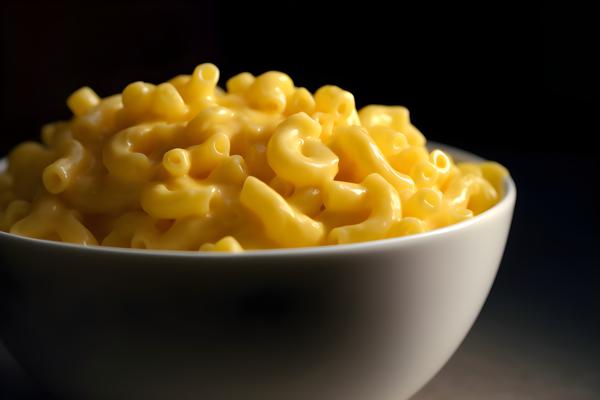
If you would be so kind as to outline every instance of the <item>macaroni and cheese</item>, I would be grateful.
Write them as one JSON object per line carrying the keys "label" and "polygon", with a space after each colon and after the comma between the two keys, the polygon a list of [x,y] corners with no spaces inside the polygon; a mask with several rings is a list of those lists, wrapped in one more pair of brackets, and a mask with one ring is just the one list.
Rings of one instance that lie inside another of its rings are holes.
{"label": "macaroni and cheese", "polygon": [[155,249],[238,252],[249,249],[300,247],[360,242],[421,233],[469,219],[491,207],[500,200],[506,169],[494,162],[456,164],[451,156],[440,150],[427,151],[423,134],[411,124],[406,107],[370,105],[357,111],[353,94],[335,86],[323,86],[314,93],[296,85],[287,74],[269,71],[257,77],[245,72],[228,79],[225,91],[217,86],[219,71],[213,64],[201,64],[189,75],[181,75],[158,85],[135,81],[117,95],[101,98],[88,86],[75,91],[66,101],[74,116],[68,121],[55,122],[42,127],[41,142],[22,142],[8,156],[8,169],[0,175],[0,230],[27,237],[83,244]]}

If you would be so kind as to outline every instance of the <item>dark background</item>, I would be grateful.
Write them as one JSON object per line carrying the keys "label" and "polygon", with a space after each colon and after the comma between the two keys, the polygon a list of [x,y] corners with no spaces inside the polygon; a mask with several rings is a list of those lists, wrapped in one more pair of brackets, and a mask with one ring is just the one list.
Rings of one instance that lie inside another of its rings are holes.
{"label": "dark background", "polygon": [[[499,276],[477,323],[454,358],[421,395],[423,399],[470,398],[462,393],[480,393],[479,398],[596,398],[600,397],[599,302],[599,151],[594,141],[598,136],[599,79],[597,27],[593,12],[545,6],[534,14],[507,3],[492,5],[427,4],[420,7],[401,2],[366,1],[356,5],[281,1],[275,8],[249,3],[168,1],[99,3],[69,5],[22,2],[2,5],[1,80],[2,111],[1,156],[22,140],[37,138],[42,123],[70,117],[64,100],[74,90],[87,84],[103,97],[118,92],[135,79],[158,83],[181,73],[190,73],[197,64],[209,61],[220,67],[222,80],[244,70],[257,74],[272,69],[287,71],[298,85],[313,89],[332,82],[354,93],[359,107],[370,103],[401,104],[410,108],[414,122],[429,139],[451,144],[500,162],[510,169],[519,191],[513,227]],[[0,399],[46,399],[0,349]]]}

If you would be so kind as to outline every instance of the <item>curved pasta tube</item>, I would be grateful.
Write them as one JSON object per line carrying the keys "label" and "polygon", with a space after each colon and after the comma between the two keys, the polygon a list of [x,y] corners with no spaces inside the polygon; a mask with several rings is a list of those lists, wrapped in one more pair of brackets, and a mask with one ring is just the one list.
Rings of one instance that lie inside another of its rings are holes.
{"label": "curved pasta tube", "polygon": [[436,229],[457,223],[473,217],[474,213],[470,209],[452,205],[446,201],[445,201],[437,212],[431,215],[424,221],[427,225],[429,230]]}
{"label": "curved pasta tube", "polygon": [[111,174],[123,180],[134,182],[147,182],[154,176],[164,155],[165,147],[171,146],[176,140],[181,128],[179,124],[160,124],[141,124],[120,131],[103,147],[103,164]]}
{"label": "curved pasta tube", "polygon": [[214,64],[208,63],[200,64],[195,68],[187,85],[185,88],[185,98],[189,101],[198,101],[213,97],[215,95],[215,91],[219,78],[220,73],[218,69]]}
{"label": "curved pasta tube", "polygon": [[174,219],[190,216],[201,216],[207,214],[210,209],[210,202],[218,191],[215,185],[206,184],[195,181],[187,176],[183,176],[175,179],[167,183],[152,183],[146,186],[142,191],[140,201],[142,207],[151,217],[158,218]]}
{"label": "curved pasta tube", "polygon": [[482,178],[476,179],[476,180],[467,205],[467,209],[471,210],[473,214],[477,215],[490,208],[499,201],[499,195],[495,188],[486,180]]}
{"label": "curved pasta tube", "polygon": [[91,88],[87,87],[82,87],[69,96],[67,100],[67,104],[75,116],[79,116],[86,113],[95,107],[100,103],[100,99],[97,95]]}
{"label": "curved pasta tube", "polygon": [[219,237],[223,237],[223,226],[219,226],[214,218],[207,216],[191,216],[176,220],[170,227],[164,231],[159,230],[155,224],[149,227],[141,226],[135,233],[131,239],[131,246],[138,248],[167,249],[176,250],[197,250],[204,243],[212,241]]}
{"label": "curved pasta tube", "polygon": [[171,222],[167,220],[156,219],[142,212],[132,212],[123,215],[116,220],[112,229],[102,242],[104,246],[139,248],[146,249],[196,250],[201,244],[215,239],[219,235],[221,230],[216,224],[214,219],[206,217],[189,217],[180,219],[164,226],[163,222]]}
{"label": "curved pasta tube", "polygon": [[428,231],[426,223],[422,220],[417,218],[411,217],[404,217],[399,221],[393,224],[388,233],[388,237],[398,237],[416,234]]}
{"label": "curved pasta tube", "polygon": [[9,203],[16,199],[15,195],[12,188],[13,184],[13,180],[11,175],[6,172],[2,172],[4,173],[0,173],[0,210],[4,209]]}
{"label": "curved pasta tube", "polygon": [[[270,138],[273,132],[278,125],[286,119],[285,117],[279,114],[272,115],[256,110],[249,109],[238,115],[238,120],[243,127],[240,131],[247,142],[261,142],[266,143]],[[243,152],[240,148],[240,153]]]}
{"label": "curved pasta tube", "polygon": [[221,162],[229,157],[230,153],[230,141],[228,136],[224,133],[216,133],[210,137],[202,144],[190,147],[187,151],[190,161],[190,166],[189,173],[194,176],[203,177],[211,171]]}
{"label": "curved pasta tube", "polygon": [[12,191],[18,198],[31,201],[36,193],[41,182],[40,178],[44,169],[52,162],[56,159],[55,152],[50,150],[39,144],[34,142],[24,142],[13,149],[8,156],[8,172],[12,178],[12,182],[11,187]]}
{"label": "curved pasta tube", "polygon": [[295,188],[293,184],[285,180],[278,176],[276,176],[269,182],[269,186],[275,190],[279,194],[283,197],[286,198],[290,196],[294,193]]}
{"label": "curved pasta tube", "polygon": [[226,236],[221,239],[215,243],[205,243],[200,247],[200,251],[228,252],[232,253],[236,253],[243,252],[243,249],[239,242],[232,236]]}
{"label": "curved pasta tube", "polygon": [[63,154],[61,157],[45,168],[42,175],[42,179],[45,186],[49,193],[56,194],[63,192],[71,185],[78,174],[85,168],[86,158],[86,151],[83,145],[78,141],[71,138],[67,138],[60,144],[59,152]]}
{"label": "curved pasta tube", "polygon": [[369,209],[367,199],[367,190],[363,185],[356,183],[337,180],[332,180],[324,184],[322,188],[322,197],[324,210],[318,215],[317,219],[323,222],[328,231],[336,227],[354,225],[359,223],[367,218],[369,214]]}
{"label": "curved pasta tube", "polygon": [[446,225],[449,225],[460,222],[473,217],[475,212],[467,208],[460,208],[456,207],[450,209],[448,213],[448,220]]}
{"label": "curved pasta tube", "polygon": [[367,208],[367,190],[364,185],[349,182],[339,181],[330,181],[324,185],[323,192],[323,202],[327,210],[335,212],[356,212]]}
{"label": "curved pasta tube", "polygon": [[228,157],[218,164],[208,176],[207,181],[216,184],[229,184],[237,187],[241,187],[248,176],[247,167],[243,158],[238,155],[234,155]]}
{"label": "curved pasta tube", "polygon": [[461,175],[453,179],[445,193],[445,197],[449,200],[450,204],[457,208],[468,208],[476,215],[486,210],[498,201],[498,194],[491,184],[481,177],[473,174]]}
{"label": "curved pasta tube", "polygon": [[373,172],[378,173],[389,182],[398,192],[402,198],[405,198],[414,192],[415,186],[414,182],[410,177],[399,172],[392,168],[383,155],[375,143],[363,128],[356,126],[342,126],[335,129],[332,146],[334,150],[340,157],[340,166],[341,170],[350,171],[352,180],[361,180],[366,178],[366,176]]}
{"label": "curved pasta tube", "polygon": [[204,243],[214,240],[223,235],[223,227],[218,225],[216,220],[210,217],[204,216],[199,217],[195,216],[191,216],[177,220],[168,230],[159,236],[153,247],[160,249],[191,250],[196,250]]}
{"label": "curved pasta tube", "polygon": [[438,170],[431,162],[427,161],[423,161],[413,165],[410,171],[410,175],[413,180],[418,187],[434,187],[438,181],[440,174]]}
{"label": "curved pasta tube", "polygon": [[70,123],[65,121],[57,121],[59,122],[50,123],[46,124],[42,127],[40,136],[42,141],[46,146],[51,147],[55,144],[57,138],[62,137],[67,132],[71,131],[70,127]]}
{"label": "curved pasta tube", "polygon": [[166,82],[158,85],[154,91],[151,106],[152,112],[168,121],[176,121],[187,115],[189,108],[180,94],[174,86],[170,83]]}
{"label": "curved pasta tube", "polygon": [[57,237],[64,242],[86,245],[97,245],[98,243],[92,234],[81,222],[78,214],[74,211],[66,209],[56,198],[49,196],[43,196],[35,202],[31,213],[24,218],[14,224],[10,229],[10,233],[40,239],[53,239]]}
{"label": "curved pasta tube", "polygon": [[17,199],[10,202],[4,211],[0,210],[0,230],[5,231],[9,230],[16,222],[26,217],[30,213],[31,209],[31,204],[26,201]]}
{"label": "curved pasta tube", "polygon": [[463,208],[453,207],[455,208],[450,208],[447,214],[448,218],[446,224],[449,225],[457,223],[473,217],[475,212],[467,208]]}
{"label": "curved pasta tube", "polygon": [[429,155],[424,147],[414,146],[409,146],[396,154],[390,155],[389,160],[390,165],[396,170],[401,173],[406,174],[410,174],[412,166],[419,163],[423,162],[427,162],[429,159]]}
{"label": "curved pasta tube", "polygon": [[483,175],[482,171],[479,165],[475,163],[465,162],[461,162],[463,163],[458,163],[457,166],[461,173],[464,175],[470,174],[475,176],[482,177]]}
{"label": "curved pasta tube", "polygon": [[368,204],[371,210],[369,217],[363,222],[353,225],[338,227],[331,230],[328,237],[329,242],[339,244],[344,244],[381,239],[387,237],[388,232],[393,224],[401,220],[402,216],[402,206],[399,195],[393,186],[379,174],[369,174],[362,183],[367,191],[367,198]]}
{"label": "curved pasta tube", "polygon": [[291,196],[286,199],[288,203],[297,210],[304,214],[312,217],[322,210],[323,201],[322,200],[321,190],[319,188],[311,187],[300,187],[302,188],[297,188]]}
{"label": "curved pasta tube", "polygon": [[408,142],[404,134],[393,129],[392,128],[379,125],[376,125],[368,128],[368,132],[386,158],[397,154],[408,146]]}
{"label": "curved pasta tube", "polygon": [[268,182],[276,176],[276,174],[268,163],[267,150],[267,143],[260,141],[248,141],[246,144],[246,148],[243,155],[248,167],[249,175],[254,176],[263,181]]}
{"label": "curved pasta tube", "polygon": [[320,125],[303,112],[290,117],[278,126],[268,144],[267,149],[267,161],[277,175],[299,187],[306,186],[319,186],[328,181],[332,180],[338,172],[338,157],[318,139],[321,132]]}
{"label": "curved pasta tube", "polygon": [[327,113],[321,112],[315,112],[311,117],[320,124],[321,128],[321,138],[324,143],[329,144],[330,140],[333,135],[333,132],[336,125],[336,121],[335,116]]}
{"label": "curved pasta tube", "polygon": [[109,97],[102,99],[98,105],[85,113],[73,119],[70,125],[73,138],[90,147],[94,146],[104,138],[113,134],[118,127],[118,115],[123,109],[122,95],[114,95]]}
{"label": "curved pasta tube", "polygon": [[141,116],[150,109],[153,101],[153,96],[156,89],[155,85],[139,81],[137,81],[128,85],[122,92],[122,97],[123,109],[134,118],[137,118]]}
{"label": "curved pasta tube", "polygon": [[350,93],[336,86],[330,85],[326,85],[317,90],[314,97],[315,101],[315,108],[316,112],[312,115],[322,126],[323,131],[321,136],[323,143],[328,143],[336,126],[344,125],[360,125],[359,118],[355,107],[354,96]]}
{"label": "curved pasta tube", "polygon": [[444,152],[440,150],[436,149],[431,152],[429,156],[429,160],[432,164],[438,171],[441,174],[447,174],[450,170],[452,166],[452,162],[448,155]]}
{"label": "curved pasta tube", "polygon": [[442,206],[443,200],[443,196],[441,192],[434,188],[419,188],[414,194],[405,201],[403,211],[405,216],[418,218],[424,220],[430,217],[438,212]]}
{"label": "curved pasta tube", "polygon": [[217,133],[210,137],[203,143],[186,149],[178,148],[172,149],[164,154],[162,164],[163,168],[173,177],[178,177],[189,174],[195,177],[204,177],[212,171],[223,161],[229,158],[230,148],[229,137],[223,133]]}
{"label": "curved pasta tube", "polygon": [[315,111],[316,104],[314,98],[310,92],[305,88],[296,88],[286,104],[285,115],[292,115],[300,112],[304,112],[310,115]]}
{"label": "curved pasta tube", "polygon": [[228,93],[233,94],[241,94],[245,93],[255,80],[255,77],[251,74],[247,72],[243,72],[232,77],[226,82],[226,86]]}
{"label": "curved pasta tube", "polygon": [[436,182],[439,187],[443,187],[447,180],[449,179],[453,165],[452,161],[448,155],[444,152],[436,149],[432,151],[429,155],[429,161],[437,171],[438,177]]}
{"label": "curved pasta tube", "polygon": [[336,121],[345,120],[351,117],[356,110],[354,97],[351,93],[333,85],[326,85],[316,90],[314,98],[317,111],[325,112],[334,116]]}
{"label": "curved pasta tube", "polygon": [[179,148],[175,148],[168,151],[164,154],[162,162],[163,168],[172,176],[177,177],[185,175],[189,173],[191,166],[190,154],[187,150]]}
{"label": "curved pasta tube", "polygon": [[202,143],[212,136],[217,133],[224,133],[230,138],[236,135],[240,129],[238,118],[234,111],[224,107],[218,106],[213,106],[203,110],[199,113],[193,119],[189,121],[183,133],[190,144],[197,144]]}
{"label": "curved pasta tube", "polygon": [[425,138],[421,132],[410,122],[410,116],[407,107],[397,106],[370,105],[361,109],[358,113],[361,124],[367,128],[378,125],[386,126],[403,133],[411,146],[424,146],[426,142]]}
{"label": "curved pasta tube", "polygon": [[139,208],[139,194],[144,182],[136,182],[124,181],[110,174],[91,173],[80,174],[75,183],[68,187],[65,191],[61,193],[61,196],[69,206],[77,209],[85,213],[114,215],[120,213],[130,210]]}
{"label": "curved pasta tube", "polygon": [[151,178],[154,172],[153,164],[146,154],[140,151],[136,151],[136,143],[150,136],[152,132],[152,125],[138,125],[118,132],[103,149],[103,163],[110,173],[123,179],[134,181],[146,181]]}
{"label": "curved pasta tube", "polygon": [[191,77],[190,75],[182,74],[180,74],[168,80],[167,82],[173,85],[184,99],[184,100],[188,100],[186,96],[185,90],[189,83],[190,83]]}
{"label": "curved pasta tube", "polygon": [[508,170],[503,166],[496,162],[488,162],[490,161],[479,164],[484,178],[492,185],[496,191],[499,197],[503,197],[504,193],[504,185],[505,179],[509,174]]}
{"label": "curved pasta tube", "polygon": [[242,111],[240,114],[244,114],[247,110],[248,112],[247,104],[242,94],[238,94],[226,93],[221,94],[222,89],[218,87],[216,89],[216,96],[210,101],[204,101],[197,104],[200,106],[195,112],[197,113],[207,108],[216,107],[214,106],[227,108],[231,110]]}
{"label": "curved pasta tube", "polygon": [[269,71],[258,76],[252,83],[245,94],[250,106],[267,113],[281,113],[285,110],[287,102],[287,97],[292,95],[294,88],[293,80],[286,74],[275,71]]}
{"label": "curved pasta tube", "polygon": [[302,247],[320,244],[325,234],[323,224],[314,220],[291,207],[278,193],[262,181],[251,176],[246,179],[240,195],[240,202],[258,217],[262,223],[267,237],[280,246],[291,247]]}
{"label": "curved pasta tube", "polygon": [[142,212],[132,212],[121,215],[113,224],[113,227],[109,234],[105,236],[101,243],[104,246],[121,247],[125,248],[132,247],[132,239],[138,230],[142,230],[147,231],[156,230],[154,219],[148,215]]}

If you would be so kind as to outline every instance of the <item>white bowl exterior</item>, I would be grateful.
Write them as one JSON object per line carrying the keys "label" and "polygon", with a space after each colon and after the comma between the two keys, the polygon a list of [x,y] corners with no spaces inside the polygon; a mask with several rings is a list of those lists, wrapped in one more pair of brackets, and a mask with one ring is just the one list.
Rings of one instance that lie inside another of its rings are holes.
{"label": "white bowl exterior", "polygon": [[0,334],[9,349],[34,377],[66,399],[117,400],[202,399],[221,400],[400,400],[409,398],[443,366],[468,332],[486,298],[500,262],[510,226],[516,193],[513,182],[508,178],[506,199],[474,220],[428,234],[356,245],[292,251],[267,252],[238,256],[212,256],[178,252],[143,252],[79,247],[32,240],[0,233]]}

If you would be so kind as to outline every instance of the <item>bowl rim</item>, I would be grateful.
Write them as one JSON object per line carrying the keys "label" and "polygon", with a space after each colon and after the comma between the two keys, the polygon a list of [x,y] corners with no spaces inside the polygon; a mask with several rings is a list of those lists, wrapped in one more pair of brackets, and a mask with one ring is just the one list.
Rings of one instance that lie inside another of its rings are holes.
{"label": "bowl rim", "polygon": [[[13,240],[29,242],[33,245],[50,247],[72,251],[83,251],[93,253],[107,253],[129,255],[138,255],[164,257],[191,258],[205,259],[209,258],[232,258],[241,259],[261,257],[289,257],[314,255],[349,254],[358,252],[375,251],[385,248],[413,245],[419,242],[431,240],[450,233],[464,230],[485,220],[489,219],[513,209],[516,199],[516,184],[509,174],[504,181],[504,195],[500,201],[487,210],[471,218],[452,225],[417,234],[349,244],[341,244],[303,247],[299,248],[282,248],[251,250],[236,253],[181,250],[163,250],[123,248],[107,246],[90,246],[40,239],[31,238],[0,231],[0,240]],[[453,157],[464,161],[481,162],[486,160],[469,152],[452,146],[428,140],[427,147],[443,150]],[[6,168],[6,158],[1,158],[0,163],[0,173]]]}

